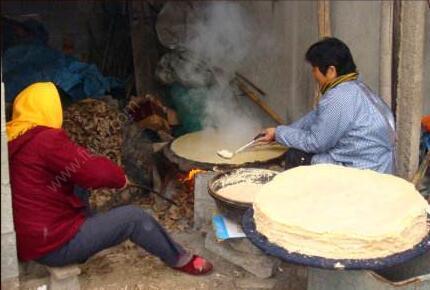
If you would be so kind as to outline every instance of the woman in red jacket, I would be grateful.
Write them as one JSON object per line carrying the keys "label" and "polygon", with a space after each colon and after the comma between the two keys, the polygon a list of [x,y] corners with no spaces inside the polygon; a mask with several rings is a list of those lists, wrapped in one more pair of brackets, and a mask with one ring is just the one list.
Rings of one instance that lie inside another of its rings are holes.
{"label": "woman in red jacket", "polygon": [[124,170],[105,157],[92,155],[84,148],[73,143],[62,129],[62,109],[58,91],[54,83],[34,83],[22,91],[14,100],[12,120],[7,125],[14,222],[17,236],[18,257],[22,260],[34,260],[50,266],[59,266],[84,262],[95,253],[129,239],[150,253],[158,257],[170,267],[188,273],[196,275],[208,273],[212,268],[211,263],[201,257],[187,253],[181,246],[174,242],[156,220],[136,206],[124,206],[113,209],[108,212],[91,216],[85,216],[86,209],[84,203],[74,193],[74,185],[88,189],[107,188],[124,188],[128,185]]}

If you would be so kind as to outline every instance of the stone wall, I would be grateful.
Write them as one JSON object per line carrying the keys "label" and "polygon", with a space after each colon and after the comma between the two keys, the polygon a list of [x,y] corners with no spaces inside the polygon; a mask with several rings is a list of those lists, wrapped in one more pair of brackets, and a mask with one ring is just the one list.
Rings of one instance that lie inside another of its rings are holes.
{"label": "stone wall", "polygon": [[289,123],[304,114],[310,107],[310,101],[313,95],[313,84],[310,73],[310,69],[306,66],[304,55],[307,48],[318,39],[317,20],[317,3],[313,1],[259,1],[255,2],[240,2],[250,15],[250,31],[258,35],[253,46],[241,67],[240,72],[262,88],[267,94],[266,102],[282,117]]}
{"label": "stone wall", "polygon": [[332,30],[333,36],[337,37],[345,42],[351,50],[355,62],[363,80],[377,93],[379,89],[379,73],[380,51],[380,13],[381,5],[380,1],[331,1],[332,7],[331,12]]}
{"label": "stone wall", "polygon": [[6,131],[5,125],[4,86],[2,81],[1,86],[1,254],[1,278],[2,288],[6,288],[6,283],[10,283],[11,280],[15,280],[18,276],[18,265],[16,249],[16,240],[13,222],[11,199],[11,193],[9,179],[9,170]]}
{"label": "stone wall", "polygon": [[[242,5],[249,15],[251,20],[250,29],[254,34],[263,35],[255,45],[255,49],[251,49],[240,70],[245,75],[268,93],[266,100],[272,108],[289,122],[295,120],[310,109],[311,100],[314,93],[314,85],[309,68],[304,59],[304,55],[309,45],[318,40],[317,7],[317,1],[240,1]],[[380,56],[380,25],[381,1],[331,1],[330,6],[332,34],[344,41],[350,48],[362,78],[374,91],[379,92]],[[425,114],[430,114],[430,81],[424,81],[424,101],[423,108]],[[430,51],[430,9],[426,10],[426,32],[425,51]],[[430,79],[430,54],[425,52],[424,74],[424,80]]]}

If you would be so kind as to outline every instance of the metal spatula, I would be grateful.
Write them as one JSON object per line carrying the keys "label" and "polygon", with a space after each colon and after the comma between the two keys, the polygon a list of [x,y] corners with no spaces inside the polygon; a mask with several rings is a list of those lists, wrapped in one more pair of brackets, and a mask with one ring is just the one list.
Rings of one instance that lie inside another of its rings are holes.
{"label": "metal spatula", "polygon": [[230,159],[234,157],[237,154],[254,145],[259,141],[257,140],[265,135],[264,133],[261,133],[254,137],[253,140],[239,148],[233,152],[230,151],[225,149],[217,151],[217,155],[222,158],[226,159]]}

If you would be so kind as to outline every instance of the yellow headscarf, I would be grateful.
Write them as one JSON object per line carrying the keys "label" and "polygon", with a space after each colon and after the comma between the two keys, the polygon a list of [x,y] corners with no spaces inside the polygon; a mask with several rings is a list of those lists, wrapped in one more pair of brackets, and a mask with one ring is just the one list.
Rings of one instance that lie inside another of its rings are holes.
{"label": "yellow headscarf", "polygon": [[44,126],[54,128],[61,128],[63,119],[62,107],[60,97],[57,89],[53,83],[49,82],[39,82],[29,86],[19,93],[13,104],[12,120],[7,123],[7,131],[8,141],[12,141],[32,128],[36,126]]}

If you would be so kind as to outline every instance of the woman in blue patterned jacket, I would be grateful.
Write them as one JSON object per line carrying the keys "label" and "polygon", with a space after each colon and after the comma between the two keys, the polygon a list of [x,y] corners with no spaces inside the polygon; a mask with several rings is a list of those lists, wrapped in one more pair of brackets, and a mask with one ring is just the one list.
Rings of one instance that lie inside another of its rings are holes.
{"label": "woman in blue patterned jacket", "polygon": [[367,87],[358,77],[357,69],[350,51],[346,44],[335,38],[325,38],[311,46],[306,53],[306,59],[312,67],[312,75],[319,84],[321,95],[316,108],[297,121],[289,125],[265,129],[265,135],[261,140],[266,142],[275,141],[290,148],[287,154],[286,167],[289,168],[300,165],[326,163],[335,164],[378,171],[384,173],[394,173],[395,136],[394,121],[391,111],[384,101]]}

